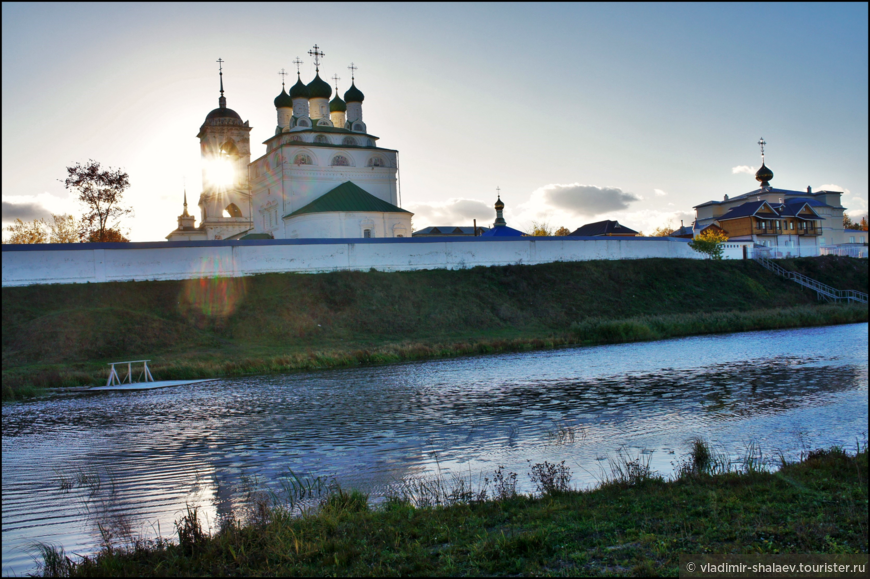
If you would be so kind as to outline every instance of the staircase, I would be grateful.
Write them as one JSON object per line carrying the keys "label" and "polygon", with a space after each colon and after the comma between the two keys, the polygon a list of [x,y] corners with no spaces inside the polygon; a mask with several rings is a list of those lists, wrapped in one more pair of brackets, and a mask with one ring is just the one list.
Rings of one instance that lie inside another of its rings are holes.
{"label": "staircase", "polygon": [[815,280],[797,272],[791,271],[784,268],[767,258],[761,257],[754,257],[754,260],[763,267],[776,274],[781,275],[795,282],[816,292],[819,300],[825,300],[837,302],[842,301],[868,304],[868,294],[852,290],[839,290]]}

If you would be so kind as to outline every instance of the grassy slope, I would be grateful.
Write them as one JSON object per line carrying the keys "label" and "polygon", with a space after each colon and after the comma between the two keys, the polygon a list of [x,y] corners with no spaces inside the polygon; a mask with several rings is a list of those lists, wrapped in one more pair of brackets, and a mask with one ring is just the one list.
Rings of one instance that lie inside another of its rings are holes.
{"label": "grassy slope", "polygon": [[[621,319],[644,315],[757,310],[815,304],[814,295],[750,262],[720,262],[668,259],[602,261],[393,273],[338,272],[318,275],[275,274],[236,279],[39,286],[2,289],[2,362],[4,386],[29,381],[46,385],[92,381],[108,360],[152,358],[159,378],[162,364],[197,366],[208,376],[247,359],[250,371],[268,371],[269,363],[257,364],[274,356],[303,355],[319,350],[350,351],[394,344],[445,344],[465,340],[536,338],[565,333],[573,323],[595,318]],[[868,261],[832,257],[790,260],[783,264],[842,289],[868,290]]]}
{"label": "grassy slope", "polygon": [[297,519],[277,511],[262,521],[244,527],[232,526],[212,538],[187,531],[180,544],[141,545],[131,553],[103,551],[97,558],[53,571],[76,576],[223,575],[338,575],[342,576],[433,575],[677,575],[680,554],[868,553],[867,451],[851,457],[841,451],[815,452],[802,463],[787,466],[776,472],[733,473],[714,476],[685,474],[675,482],[652,480],[606,484],[595,491],[556,493],[537,498],[524,497],[438,508],[415,509],[404,503],[387,504],[387,509],[373,512],[351,496],[329,501],[320,513]]}

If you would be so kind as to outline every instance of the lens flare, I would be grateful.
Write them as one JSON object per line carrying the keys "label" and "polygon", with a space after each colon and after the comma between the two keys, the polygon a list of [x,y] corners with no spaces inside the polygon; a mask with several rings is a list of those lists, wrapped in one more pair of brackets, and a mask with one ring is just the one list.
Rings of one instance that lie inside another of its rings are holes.
{"label": "lens flare", "polygon": [[247,280],[243,277],[229,277],[232,267],[231,260],[203,259],[200,268],[201,277],[185,281],[178,299],[179,312],[199,327],[204,327],[214,322],[220,323],[232,315],[243,300],[247,291]]}

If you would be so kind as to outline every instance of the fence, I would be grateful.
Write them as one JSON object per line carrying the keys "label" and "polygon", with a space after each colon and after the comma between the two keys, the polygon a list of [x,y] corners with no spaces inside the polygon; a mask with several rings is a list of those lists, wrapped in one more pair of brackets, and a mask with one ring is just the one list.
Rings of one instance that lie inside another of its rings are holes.
{"label": "fence", "polygon": [[868,303],[868,294],[852,290],[839,290],[797,272],[785,269],[769,259],[762,257],[756,257],[755,261],[770,271],[793,281],[816,292],[819,300],[856,302],[861,303]]}

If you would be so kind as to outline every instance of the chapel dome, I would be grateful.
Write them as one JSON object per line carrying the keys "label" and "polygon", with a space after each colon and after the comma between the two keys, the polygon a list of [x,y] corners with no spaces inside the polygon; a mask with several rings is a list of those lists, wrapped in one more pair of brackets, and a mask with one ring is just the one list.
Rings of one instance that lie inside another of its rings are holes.
{"label": "chapel dome", "polygon": [[292,108],[293,105],[291,96],[282,88],[282,92],[274,100],[274,104],[276,108],[281,108],[285,107],[288,108]]}
{"label": "chapel dome", "polygon": [[773,173],[763,162],[761,168],[757,171],[755,176],[756,180],[764,185],[768,185],[770,180],[774,177]]}
{"label": "chapel dome", "polygon": [[211,124],[210,122],[217,124],[217,121],[222,120],[221,124],[234,124],[242,125],[242,120],[238,113],[237,113],[231,109],[224,107],[220,107],[211,111],[206,117],[205,124]]}
{"label": "chapel dome", "polygon": [[495,204],[495,209],[500,210],[504,208],[504,203],[500,200],[500,196],[499,196],[497,201]]}
{"label": "chapel dome", "polygon": [[291,99],[300,98],[309,98],[309,90],[307,86],[301,81],[301,78],[297,78],[297,82],[290,90],[289,95]]}
{"label": "chapel dome", "polygon": [[339,96],[336,91],[336,95],[330,103],[329,108],[331,113],[334,112],[346,112],[347,109],[346,104]]}
{"label": "chapel dome", "polygon": [[309,99],[318,98],[329,98],[332,94],[331,86],[320,78],[319,73],[315,75],[315,79],[310,82],[307,87],[309,92]]}
{"label": "chapel dome", "polygon": [[364,94],[357,88],[352,81],[352,86],[345,92],[344,97],[345,102],[349,103],[352,102],[363,102],[364,98]]}

